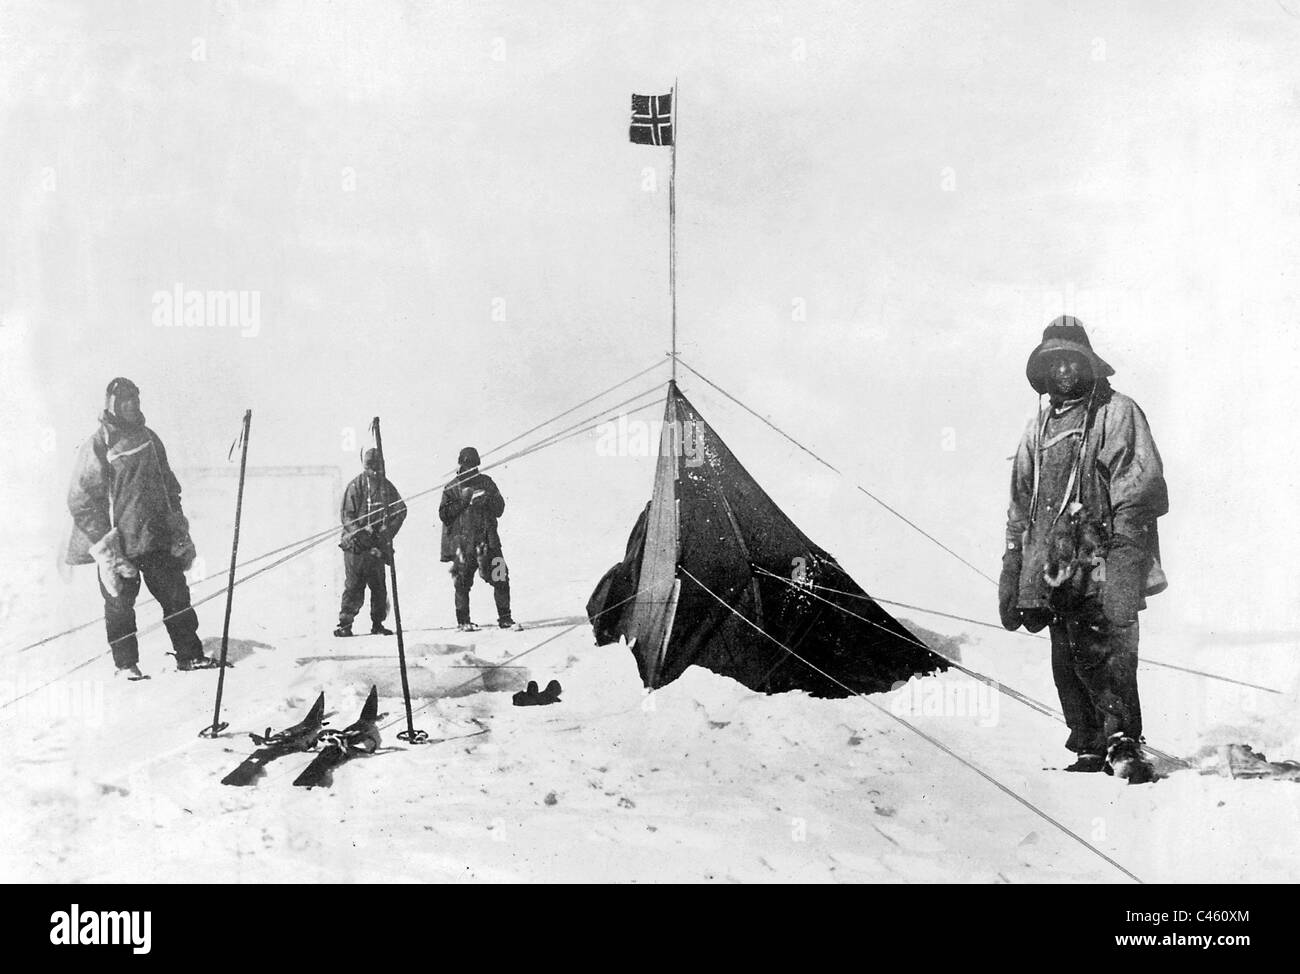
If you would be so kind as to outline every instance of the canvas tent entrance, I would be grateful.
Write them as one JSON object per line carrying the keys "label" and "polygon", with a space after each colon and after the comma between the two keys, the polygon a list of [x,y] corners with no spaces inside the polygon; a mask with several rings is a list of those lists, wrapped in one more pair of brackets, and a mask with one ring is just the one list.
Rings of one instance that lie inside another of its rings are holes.
{"label": "canvas tent entrance", "polygon": [[644,686],[656,689],[676,679],[687,667],[697,664],[766,694],[800,689],[825,698],[884,691],[907,678],[947,669],[943,658],[918,645],[916,638],[869,597],[828,553],[809,540],[764,492],[675,384],[670,382],[652,498],[633,528],[624,559],[603,576],[587,606],[598,646],[625,639],[635,656]]}

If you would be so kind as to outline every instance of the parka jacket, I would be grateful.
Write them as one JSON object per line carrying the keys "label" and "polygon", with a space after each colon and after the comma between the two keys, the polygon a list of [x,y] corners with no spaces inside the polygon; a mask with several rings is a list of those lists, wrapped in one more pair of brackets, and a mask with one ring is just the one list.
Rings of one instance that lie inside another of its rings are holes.
{"label": "parka jacket", "polygon": [[504,513],[505,501],[492,478],[480,472],[465,478],[454,480],[444,489],[439,508],[439,516],[442,523],[441,546],[441,561],[450,562],[457,561],[457,550],[461,550],[463,560],[474,562],[481,545],[486,556],[495,557],[501,555],[502,549],[496,521]]}
{"label": "parka jacket", "polygon": [[376,546],[381,547],[394,539],[406,518],[407,508],[397,489],[385,478],[375,478],[373,482],[367,474],[363,473],[353,479],[345,489],[341,503],[340,516],[342,527],[341,548],[348,551],[364,551]]}
{"label": "parka jacket", "polygon": [[[1140,546],[1150,558],[1142,595],[1155,595],[1168,585],[1160,565],[1156,520],[1170,509],[1163,465],[1144,413],[1132,399],[1112,389],[1105,379],[1097,379],[1077,480],[1079,500],[1099,527],[1108,547],[1128,543]],[[1034,515],[1045,508],[1054,514],[1071,499],[1063,496],[1038,496],[1040,441],[1052,408],[1049,403],[1028,423],[1014,457],[1006,534],[1007,547],[1022,547],[1019,608],[1046,608],[1050,591],[1042,576],[1047,556],[1044,520]]]}
{"label": "parka jacket", "polygon": [[122,541],[123,553],[129,560],[150,552],[170,549],[177,516],[181,514],[181,487],[171,468],[161,438],[142,423],[135,427],[119,425],[104,415],[99,430],[80,446],[66,503],[74,522],[65,561],[70,564],[91,564],[90,547],[116,526]]}

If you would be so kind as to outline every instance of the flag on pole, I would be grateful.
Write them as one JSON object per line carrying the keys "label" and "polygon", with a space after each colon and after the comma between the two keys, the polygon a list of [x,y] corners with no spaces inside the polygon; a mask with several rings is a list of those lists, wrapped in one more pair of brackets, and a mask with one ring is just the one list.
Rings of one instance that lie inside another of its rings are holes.
{"label": "flag on pole", "polygon": [[673,146],[672,103],[673,94],[651,96],[632,94],[632,116],[630,130],[630,141],[640,144]]}

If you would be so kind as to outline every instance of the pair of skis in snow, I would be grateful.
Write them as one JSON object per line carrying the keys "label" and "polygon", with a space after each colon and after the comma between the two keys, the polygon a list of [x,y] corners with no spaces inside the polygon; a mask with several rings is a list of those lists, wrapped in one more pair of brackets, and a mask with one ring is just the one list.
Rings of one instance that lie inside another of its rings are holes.
{"label": "pair of skis in snow", "polygon": [[324,692],[320,694],[307,716],[301,722],[274,734],[269,727],[264,735],[249,734],[258,749],[222,779],[222,784],[234,786],[250,786],[262,775],[264,767],[272,761],[291,754],[319,750],[315,757],[293,782],[295,786],[310,787],[330,785],[334,769],[356,757],[372,755],[380,745],[378,722],[384,715],[379,713],[377,689],[373,685],[358,720],[341,730],[326,729]]}

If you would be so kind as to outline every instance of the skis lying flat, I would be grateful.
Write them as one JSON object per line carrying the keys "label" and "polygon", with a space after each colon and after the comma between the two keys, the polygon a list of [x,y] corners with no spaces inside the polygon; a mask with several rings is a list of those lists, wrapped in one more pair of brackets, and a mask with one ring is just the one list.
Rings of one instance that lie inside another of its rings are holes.
{"label": "skis lying flat", "polygon": [[245,786],[253,784],[263,773],[264,766],[274,760],[292,753],[313,750],[325,724],[324,717],[325,700],[322,692],[306,717],[301,722],[275,734],[268,727],[265,735],[249,734],[258,749],[221,780],[224,785]]}
{"label": "skis lying flat", "polygon": [[378,749],[381,740],[377,724],[384,715],[378,712],[377,688],[373,686],[357,721],[342,730],[326,730],[319,735],[322,750],[294,781],[293,785],[305,787],[328,786],[332,783],[332,773],[335,768],[357,756],[368,756]]}

